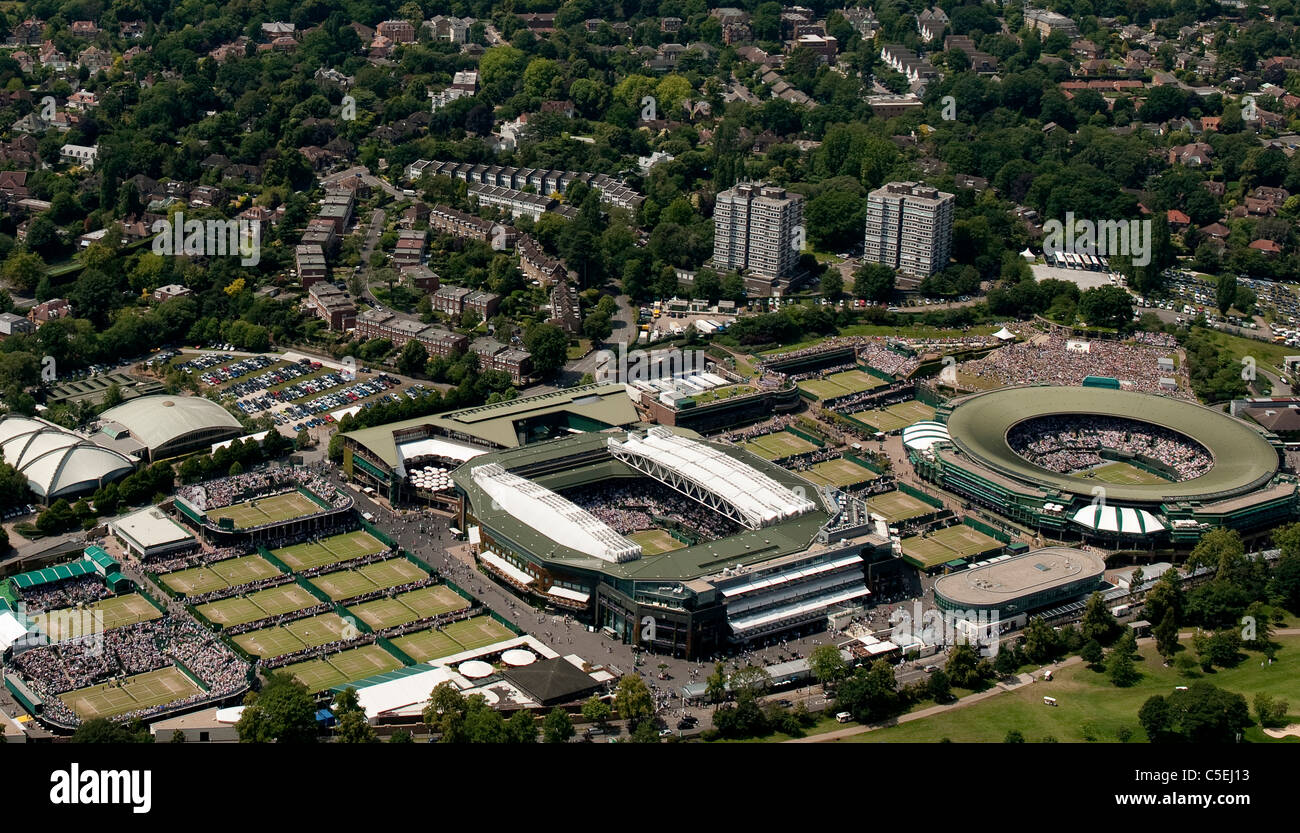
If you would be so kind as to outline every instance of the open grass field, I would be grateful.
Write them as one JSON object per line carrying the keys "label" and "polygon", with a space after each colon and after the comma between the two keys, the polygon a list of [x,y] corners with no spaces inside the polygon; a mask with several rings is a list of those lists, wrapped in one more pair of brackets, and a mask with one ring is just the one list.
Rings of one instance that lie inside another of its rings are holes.
{"label": "open grass field", "polygon": [[829,375],[819,379],[806,380],[797,384],[799,388],[822,400],[870,390],[887,384],[885,381],[860,370],[849,370]]}
{"label": "open grass field", "polygon": [[940,530],[924,538],[916,536],[901,540],[901,548],[904,555],[919,563],[925,569],[936,567],[954,559],[976,557],[1001,550],[1004,545],[999,541],[964,525],[958,525]]}
{"label": "open grass field", "polygon": [[60,699],[84,721],[100,717],[111,717],[127,712],[159,705],[200,693],[202,689],[180,670],[174,666],[131,676],[120,681],[97,685],[60,695]]}
{"label": "open grass field", "polygon": [[471,603],[445,585],[436,585],[431,587],[425,587],[399,594],[392,599],[379,599],[348,609],[356,616],[374,629],[379,629],[404,624],[428,617],[463,609]]}
{"label": "open grass field", "polygon": [[[1106,676],[1081,664],[1060,670],[1051,682],[1032,684],[959,709],[844,739],[850,742],[936,742],[946,737],[955,742],[1002,742],[1009,730],[1018,729],[1030,743],[1050,735],[1061,742],[1085,742],[1085,728],[1098,741],[1115,742],[1121,726],[1132,732],[1131,743],[1147,740],[1136,714],[1150,696],[1171,694],[1177,685],[1189,685],[1193,680],[1182,676],[1173,668],[1164,668],[1152,644],[1139,649],[1143,660],[1136,664],[1143,678],[1129,689],[1112,686]],[[1282,647],[1272,665],[1260,665],[1260,654],[1252,653],[1237,667],[1197,676],[1217,686],[1242,694],[1250,705],[1255,694],[1262,692],[1291,701],[1290,722],[1300,721],[1300,704],[1295,696],[1300,687],[1300,636],[1282,636],[1275,639]],[[1255,742],[1276,742],[1256,726],[1245,730],[1245,740]],[[1057,707],[1043,705],[1043,696],[1056,697]],[[1300,743],[1300,738],[1292,737],[1280,742]],[[1184,651],[1189,648],[1189,640],[1183,640]]]}
{"label": "open grass field", "polygon": [[334,641],[342,636],[347,625],[337,613],[330,612],[294,621],[285,625],[266,628],[238,635],[233,638],[234,642],[250,654],[259,657],[275,657]]}
{"label": "open grass field", "polygon": [[667,531],[657,529],[639,531],[626,536],[630,540],[642,546],[644,555],[656,555],[684,548],[686,545],[671,536]]}
{"label": "open grass field", "polygon": [[752,438],[742,443],[742,447],[762,458],[770,461],[784,458],[816,450],[816,445],[798,436],[787,431],[781,431]]}
{"label": "open grass field", "polygon": [[1165,479],[1125,462],[1117,461],[1101,465],[1081,474],[1103,482],[1121,485],[1149,485],[1170,482]]}
{"label": "open grass field", "polygon": [[383,551],[386,547],[381,541],[363,530],[359,530],[279,549],[273,550],[272,554],[296,571],[332,564]]}
{"label": "open grass field", "polygon": [[453,623],[445,628],[444,632],[467,650],[471,650],[515,637],[514,633],[487,615]]}
{"label": "open grass field", "polygon": [[874,495],[868,498],[866,502],[868,509],[884,517],[887,523],[891,524],[932,513],[936,511],[934,507],[901,491],[894,490]]}
{"label": "open grass field", "polygon": [[401,636],[391,641],[400,650],[418,662],[425,662],[459,653],[466,649],[441,630],[430,629]]}
{"label": "open grass field", "polygon": [[218,523],[218,518],[227,517],[232,519],[236,529],[247,529],[317,514],[323,510],[319,505],[298,491],[292,491],[268,497],[251,500],[209,511],[206,518],[211,522]]}
{"label": "open grass field", "polygon": [[338,601],[354,597],[371,591],[400,585],[426,577],[427,573],[404,558],[398,557],[369,564],[357,569],[334,572],[310,579],[311,583],[324,592],[333,600]]}
{"label": "open grass field", "polygon": [[933,420],[935,413],[935,408],[915,400],[888,405],[884,408],[852,413],[852,417],[884,433],[892,433],[920,421]]}
{"label": "open grass field", "polygon": [[877,479],[880,475],[848,459],[841,458],[819,462],[798,474],[818,485],[829,485],[841,488],[859,485]]}
{"label": "open grass field", "polygon": [[303,588],[292,582],[244,596],[207,603],[196,608],[199,615],[211,622],[226,627],[233,626],[280,614],[296,611],[317,604],[318,600]]}
{"label": "open grass field", "polygon": [[283,670],[298,678],[309,690],[316,692],[399,668],[402,663],[378,645],[367,645],[328,656],[286,666]]}
{"label": "open grass field", "polygon": [[49,637],[52,643],[83,636],[96,629],[111,630],[144,621],[160,618],[163,614],[139,593],[132,593],[103,599],[81,608],[67,608],[34,615],[30,617],[33,624]]}
{"label": "open grass field", "polygon": [[207,565],[165,574],[159,577],[163,584],[182,595],[197,595],[228,587],[236,586],[276,575],[279,571],[259,555],[254,554],[225,560]]}

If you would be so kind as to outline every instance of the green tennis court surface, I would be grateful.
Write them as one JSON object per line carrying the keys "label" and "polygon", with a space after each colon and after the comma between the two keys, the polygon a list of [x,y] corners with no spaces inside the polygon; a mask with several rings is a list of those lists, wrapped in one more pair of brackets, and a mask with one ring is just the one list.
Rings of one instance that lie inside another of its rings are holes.
{"label": "green tennis court surface", "polygon": [[1084,477],[1118,485],[1150,485],[1163,483],[1171,481],[1122,461],[1114,461],[1077,474]]}
{"label": "green tennis court surface", "polygon": [[885,381],[860,370],[848,370],[817,379],[806,380],[797,384],[799,388],[811,394],[819,400],[829,399],[869,390],[885,385]]}
{"label": "green tennis court surface", "polygon": [[899,430],[917,422],[934,419],[935,408],[915,400],[905,402],[898,403],[879,409],[857,412],[850,415],[854,418],[882,432],[889,433]]}
{"label": "green tennis court surface", "polygon": [[440,630],[429,629],[402,636],[392,640],[394,646],[418,662],[425,662],[475,649],[513,638],[515,634],[488,616],[479,616],[470,619],[454,623]]}
{"label": "green tennis court surface", "polygon": [[294,621],[285,625],[261,629],[232,637],[233,641],[251,655],[259,657],[275,657],[328,643],[341,638],[349,626],[338,613],[330,612]]}
{"label": "green tennis court surface", "polygon": [[378,645],[367,645],[328,656],[286,666],[283,670],[298,678],[309,690],[316,692],[402,667],[402,663]]}
{"label": "green tennis court surface", "polygon": [[490,617],[481,616],[454,623],[443,629],[445,633],[451,637],[468,650],[477,648],[514,637],[514,633]]}
{"label": "green tennis court surface", "polygon": [[380,552],[386,548],[384,544],[369,533],[360,530],[271,551],[274,556],[296,571],[332,564]]}
{"label": "green tennis court surface", "polygon": [[841,458],[820,462],[807,469],[798,472],[799,476],[803,477],[818,485],[829,485],[842,488],[859,485],[877,479],[880,475],[848,459]]}
{"label": "green tennis court surface", "polygon": [[466,649],[442,631],[430,629],[409,634],[393,639],[394,646],[418,662],[425,662],[459,653]]}
{"label": "green tennis court surface", "polygon": [[743,447],[766,460],[774,460],[816,450],[817,446],[813,443],[787,431],[781,431],[756,437],[741,443]]}
{"label": "green tennis court surface", "polygon": [[328,595],[330,599],[337,601],[355,597],[375,590],[401,585],[424,578],[428,573],[404,558],[398,557],[374,563],[352,570],[337,571],[310,579],[311,583]]}
{"label": "green tennis court surface", "polygon": [[32,615],[30,621],[53,642],[85,635],[95,629],[110,630],[144,621],[161,618],[163,614],[139,593],[133,593],[103,599],[80,608],[68,608]]}
{"label": "green tennis court surface", "polygon": [[267,617],[295,611],[317,604],[318,600],[302,587],[292,582],[244,596],[207,603],[196,608],[198,614],[212,623],[228,627],[246,623]]}
{"label": "green tennis court surface", "polygon": [[349,611],[374,629],[386,628],[465,608],[471,603],[444,585],[436,585],[431,587],[425,587],[399,594],[391,599],[379,599],[350,608]]}
{"label": "green tennis court surface", "polygon": [[998,540],[963,525],[958,525],[940,530],[924,538],[918,536],[901,540],[901,549],[904,556],[923,568],[928,569],[939,566],[949,561],[981,556],[1000,551],[1004,545]]}
{"label": "green tennis court surface", "polygon": [[233,519],[234,529],[246,529],[312,515],[323,511],[322,507],[300,492],[291,491],[280,494],[251,500],[209,511],[206,518],[211,522],[218,523],[220,518],[227,517]]}
{"label": "green tennis court surface", "polygon": [[110,717],[127,712],[164,704],[199,693],[203,690],[175,666],[131,676],[119,681],[114,681],[62,694],[59,699],[84,720],[100,717]]}
{"label": "green tennis court surface", "polygon": [[936,508],[926,503],[900,491],[894,490],[874,495],[868,498],[866,502],[869,511],[879,514],[890,524],[935,512]]}
{"label": "green tennis court surface", "polygon": [[639,531],[626,536],[630,540],[641,545],[644,555],[655,555],[683,548],[687,545],[674,538],[666,530],[653,529]]}
{"label": "green tennis court surface", "polygon": [[278,570],[258,554],[224,560],[203,566],[165,574],[159,577],[163,584],[182,595],[198,595],[227,587],[232,587],[277,575]]}

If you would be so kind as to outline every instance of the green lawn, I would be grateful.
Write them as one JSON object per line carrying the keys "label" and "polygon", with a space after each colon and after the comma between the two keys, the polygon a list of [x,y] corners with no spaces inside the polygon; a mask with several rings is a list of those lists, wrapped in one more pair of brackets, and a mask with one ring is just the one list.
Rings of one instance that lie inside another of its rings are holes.
{"label": "green lawn", "polygon": [[[1038,682],[964,708],[847,738],[850,742],[936,742],[946,737],[955,742],[1001,742],[1011,729],[1018,729],[1030,743],[1049,735],[1062,742],[1085,742],[1084,727],[1088,724],[1096,740],[1114,742],[1121,726],[1130,729],[1135,742],[1147,739],[1137,719],[1138,710],[1150,696],[1171,694],[1175,687],[1193,682],[1173,669],[1163,667],[1152,644],[1140,649],[1145,660],[1137,664],[1143,676],[1138,684],[1125,690],[1111,685],[1107,677],[1080,664],[1060,671],[1051,683]],[[1243,694],[1249,705],[1256,693],[1263,692],[1290,700],[1292,722],[1300,711],[1300,637],[1289,636],[1276,639],[1282,646],[1273,665],[1260,666],[1260,655],[1252,652],[1237,668],[1223,669],[1198,677],[1226,689]],[[1257,726],[1246,731],[1247,740],[1273,742]],[[1056,697],[1059,706],[1051,707],[1043,703],[1043,696]]]}
{"label": "green lawn", "polygon": [[1207,330],[1208,336],[1230,360],[1231,365],[1239,366],[1242,358],[1246,356],[1253,356],[1257,365],[1279,375],[1283,373],[1283,356],[1296,354],[1297,350],[1284,344],[1276,344],[1259,340],[1227,334],[1219,331]]}

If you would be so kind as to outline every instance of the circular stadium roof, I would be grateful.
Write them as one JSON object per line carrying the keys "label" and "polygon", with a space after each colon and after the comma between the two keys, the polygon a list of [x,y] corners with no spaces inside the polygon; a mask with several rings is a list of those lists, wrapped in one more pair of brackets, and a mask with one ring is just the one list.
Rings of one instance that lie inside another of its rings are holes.
{"label": "circular stadium roof", "polygon": [[5,461],[26,476],[33,491],[44,500],[49,501],[94,490],[104,483],[131,473],[135,467],[134,461],[120,453],[100,446],[79,435],[45,421],[17,416],[8,416],[0,420],[0,449]]}
{"label": "circular stadium roof", "polygon": [[986,608],[1000,607],[1011,610],[1019,600],[1069,585],[1101,578],[1105,570],[1105,561],[1101,556],[1088,551],[1066,547],[1049,547],[1032,551],[1020,556],[948,574],[939,578],[933,587],[936,596],[953,605],[961,607]]}
{"label": "circular stadium roof", "polygon": [[156,395],[139,397],[104,411],[100,420],[116,422],[127,428],[136,439],[152,450],[172,444],[188,435],[229,429],[238,432],[243,430],[239,421],[221,405],[201,397],[170,395]]}
{"label": "circular stadium roof", "polygon": [[[1075,495],[1090,496],[1094,487],[1105,485],[1107,500],[1156,503],[1184,499],[1208,499],[1226,497],[1257,489],[1269,482],[1278,470],[1278,454],[1262,435],[1248,424],[1204,406],[1166,397],[1107,388],[1035,386],[999,389],[960,400],[946,422],[954,444],[971,458],[1002,474],[1031,483],[1047,485]],[[1098,480],[1062,474],[1034,465],[1016,453],[1007,442],[1007,432],[1016,424],[1035,417],[1069,414],[1115,416],[1151,423],[1188,436],[1207,448],[1214,461],[1209,472],[1186,481],[1139,485],[1102,484]]]}
{"label": "circular stadium roof", "polygon": [[902,438],[904,445],[908,448],[916,450],[926,450],[938,442],[946,441],[950,439],[949,431],[946,425],[937,421],[921,421],[903,429]]}

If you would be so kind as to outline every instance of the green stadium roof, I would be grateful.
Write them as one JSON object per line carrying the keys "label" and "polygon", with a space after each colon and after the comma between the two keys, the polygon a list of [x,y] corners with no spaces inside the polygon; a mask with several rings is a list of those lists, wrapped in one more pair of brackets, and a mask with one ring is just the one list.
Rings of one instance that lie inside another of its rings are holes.
{"label": "green stadium roof", "polygon": [[562,413],[570,413],[581,418],[612,427],[627,426],[637,422],[639,418],[623,383],[610,383],[578,387],[435,415],[415,418],[347,432],[345,436],[367,449],[394,469],[398,463],[398,455],[393,436],[396,431],[428,425],[451,435],[461,434],[500,448],[514,448],[520,445],[516,423]]}
{"label": "green stadium roof", "polygon": [[99,566],[106,573],[120,570],[119,562],[115,559],[106,551],[100,547],[92,545],[86,548],[84,552],[85,557],[89,559]]}
{"label": "green stadium roof", "polygon": [[[1278,470],[1278,454],[1266,438],[1249,424],[1201,405],[1169,397],[1096,387],[1031,386],[996,390],[955,400],[947,423],[954,445],[975,462],[1020,481],[1049,486],[1074,495],[1091,496],[1095,487],[1104,486],[1107,500],[1153,503],[1223,498],[1259,489],[1270,482]],[[1006,435],[1014,425],[1032,418],[1059,414],[1116,416],[1155,424],[1195,439],[1211,453],[1215,465],[1205,475],[1184,481],[1142,485],[1119,485],[1081,477],[1059,474],[1035,465],[1011,450]]]}
{"label": "green stadium roof", "polygon": [[85,575],[96,573],[96,566],[90,561],[83,559],[71,563],[15,575],[12,580],[15,586],[21,589],[26,589]]}

